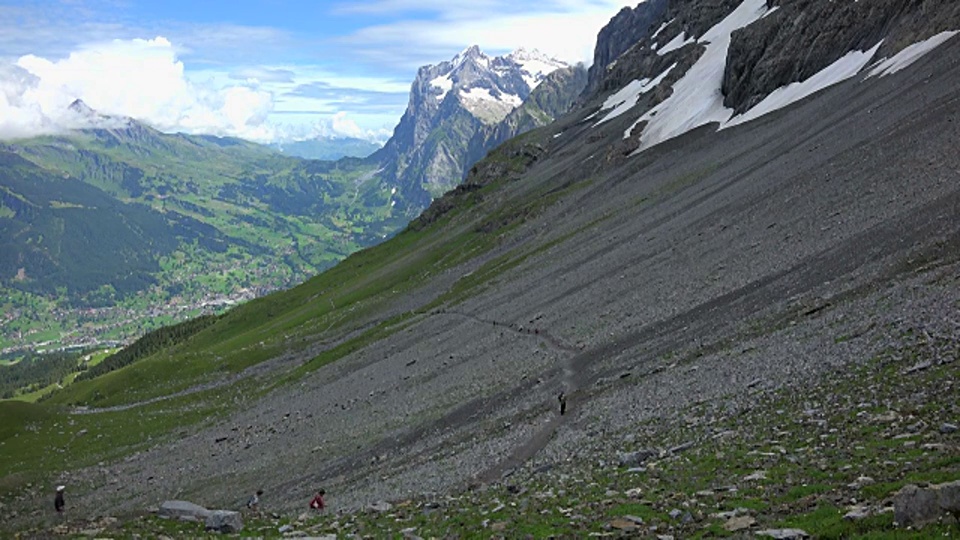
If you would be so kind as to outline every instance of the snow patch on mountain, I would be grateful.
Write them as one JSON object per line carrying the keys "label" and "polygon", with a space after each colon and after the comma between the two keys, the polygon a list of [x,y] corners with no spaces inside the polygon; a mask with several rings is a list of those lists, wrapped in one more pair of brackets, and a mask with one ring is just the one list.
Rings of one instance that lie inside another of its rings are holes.
{"label": "snow patch on mountain", "polygon": [[642,95],[657,87],[678,64],[676,62],[653,79],[648,79],[634,80],[619,91],[607,98],[600,110],[607,110],[613,108],[614,110],[596,123],[594,127],[619,116],[623,114],[636,105]]}
{"label": "snow patch on mountain", "polygon": [[510,54],[490,58],[475,45],[463,50],[449,61],[421,68],[416,84],[421,88],[421,95],[433,103],[442,102],[451,92],[455,94],[463,107],[475,117],[485,123],[489,124],[501,121],[514,109],[520,106],[534,88],[540,84],[548,75],[559,69],[569,67],[566,63],[547,56],[536,50],[518,49]]}
{"label": "snow patch on mountain", "polygon": [[449,76],[449,75],[438,76],[430,81],[430,86],[441,91],[436,97],[438,101],[442,101],[450,90],[453,88],[453,82]]}
{"label": "snow patch on mountain", "polygon": [[681,48],[697,41],[694,37],[686,38],[686,31],[681,31],[681,33],[676,36],[659,50],[656,51],[658,55],[662,56],[670,52]]}
{"label": "snow patch on mountain", "polygon": [[520,69],[521,75],[524,81],[528,86],[531,91],[542,82],[545,77],[554,71],[561,68],[568,67],[566,63],[556,59],[547,56],[537,50],[528,51],[524,48],[520,48],[505,57],[513,61]]}
{"label": "snow patch on mountain", "polygon": [[855,76],[870,62],[882,43],[882,42],[867,51],[852,51],[814,75],[803,81],[794,83],[777,89],[755,106],[746,112],[731,119],[722,125],[721,129],[738,125],[785,107],[817,92]]}
{"label": "snow patch on mountain", "polygon": [[459,91],[461,103],[469,112],[482,121],[488,123],[495,123],[501,121],[514,109],[522,104],[522,100],[519,96],[498,92],[496,96],[488,88],[473,88]]}
{"label": "snow patch on mountain", "polygon": [[624,138],[630,137],[641,122],[647,122],[640,137],[640,145],[635,153],[709,123],[724,123],[733,115],[733,111],[723,106],[722,83],[732,33],[760,19],[768,10],[765,0],[745,0],[740,6],[696,41],[706,46],[705,50],[699,59],[673,87],[672,95],[642,116],[625,131]]}
{"label": "snow patch on mountain", "polygon": [[892,57],[883,59],[872,68],[867,77],[869,78],[878,76],[883,77],[897,72],[909,66],[929,52],[936,48],[956,35],[959,31],[946,31],[938,34],[924,41],[916,43],[905,48]]}
{"label": "snow patch on mountain", "polygon": [[669,26],[675,19],[671,19],[671,20],[663,23],[654,33],[650,38],[651,40],[655,40],[659,34]]}

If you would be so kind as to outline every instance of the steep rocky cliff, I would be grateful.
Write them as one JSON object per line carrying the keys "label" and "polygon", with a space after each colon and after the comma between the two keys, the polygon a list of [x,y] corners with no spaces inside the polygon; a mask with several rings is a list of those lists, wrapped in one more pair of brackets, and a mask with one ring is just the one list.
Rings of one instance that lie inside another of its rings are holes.
{"label": "steep rocky cliff", "polygon": [[724,104],[739,113],[744,113],[778,88],[808,79],[853,50],[865,51],[880,43],[876,58],[891,56],[904,48],[941,32],[960,28],[960,2],[953,0],[880,0],[857,2],[830,2],[818,0],[779,1],[779,9],[753,24],[733,33],[723,83]]}
{"label": "steep rocky cliff", "polygon": [[893,57],[911,45],[916,52],[933,46],[922,42],[932,37],[938,44],[951,35],[945,32],[960,29],[960,4],[951,0],[885,0],[854,2],[815,0],[666,0],[622,10],[600,33],[587,88],[579,103],[596,108],[600,123],[613,121],[624,130],[623,141],[615,145],[613,153],[628,155],[705,125],[732,126],[786,106],[838,82],[867,72],[868,65]]}
{"label": "steep rocky cliff", "polygon": [[[584,85],[583,67],[571,68],[564,63],[534,51],[518,50],[505,56],[489,57],[472,45],[449,61],[421,67],[411,88],[409,104],[391,139],[371,159],[383,167],[378,175],[382,182],[395,186],[399,191],[397,200],[415,215],[429,204],[432,199],[460,183],[469,167],[500,142],[532,128],[544,125],[567,110]],[[550,76],[558,70],[563,70],[561,74]]]}

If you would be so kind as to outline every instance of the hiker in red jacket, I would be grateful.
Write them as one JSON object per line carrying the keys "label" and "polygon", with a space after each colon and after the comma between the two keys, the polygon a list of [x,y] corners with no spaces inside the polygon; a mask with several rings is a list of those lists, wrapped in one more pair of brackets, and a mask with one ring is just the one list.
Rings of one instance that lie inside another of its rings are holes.
{"label": "hiker in red jacket", "polygon": [[325,494],[325,489],[320,489],[315,495],[309,506],[311,508],[322,512],[325,508],[325,504],[323,498]]}

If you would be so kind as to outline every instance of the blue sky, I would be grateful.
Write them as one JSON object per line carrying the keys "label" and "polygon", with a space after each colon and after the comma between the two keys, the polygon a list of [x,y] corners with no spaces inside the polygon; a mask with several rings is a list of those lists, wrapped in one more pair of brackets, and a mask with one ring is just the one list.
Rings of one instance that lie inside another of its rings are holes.
{"label": "blue sky", "polygon": [[612,0],[542,0],[538,2],[422,0],[295,1],[291,0],[175,0],[144,2],[129,0],[25,0],[0,4],[0,138],[25,136],[62,127],[61,111],[77,97],[105,114],[132,116],[164,130],[239,136],[260,142],[319,134],[350,135],[384,140],[406,108],[409,88],[419,66],[447,60],[474,43],[490,54],[503,54],[519,47],[534,48],[571,63],[581,61],[589,63],[598,30],[622,7],[637,3]]}

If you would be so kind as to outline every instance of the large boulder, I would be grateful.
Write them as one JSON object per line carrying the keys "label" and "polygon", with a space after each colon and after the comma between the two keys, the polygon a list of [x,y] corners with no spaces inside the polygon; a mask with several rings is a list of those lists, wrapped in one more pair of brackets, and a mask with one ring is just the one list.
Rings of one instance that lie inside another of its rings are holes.
{"label": "large boulder", "polygon": [[209,513],[205,520],[205,526],[207,530],[212,530],[224,533],[239,533],[243,528],[243,522],[241,514],[235,511],[219,510],[214,510]]}
{"label": "large boulder", "polygon": [[950,512],[960,517],[960,480],[923,488],[911,484],[903,487],[894,498],[894,511],[895,521],[901,526],[918,526],[935,521],[945,513]]}
{"label": "large boulder", "polygon": [[189,521],[204,521],[210,515],[211,511],[197,504],[187,501],[173,500],[162,503],[159,509],[159,516],[161,517],[177,519]]}

